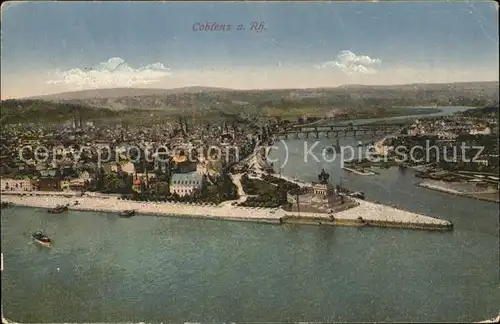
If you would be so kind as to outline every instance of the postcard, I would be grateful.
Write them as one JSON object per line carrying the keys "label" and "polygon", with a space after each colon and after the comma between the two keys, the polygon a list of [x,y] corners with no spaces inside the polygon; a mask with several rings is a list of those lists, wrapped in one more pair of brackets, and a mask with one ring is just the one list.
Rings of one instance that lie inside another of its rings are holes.
{"label": "postcard", "polygon": [[121,2],[7,1],[1,7],[1,123],[0,144],[2,323],[125,323],[454,322],[500,322],[499,207],[499,57],[498,4],[492,1],[228,2]]}

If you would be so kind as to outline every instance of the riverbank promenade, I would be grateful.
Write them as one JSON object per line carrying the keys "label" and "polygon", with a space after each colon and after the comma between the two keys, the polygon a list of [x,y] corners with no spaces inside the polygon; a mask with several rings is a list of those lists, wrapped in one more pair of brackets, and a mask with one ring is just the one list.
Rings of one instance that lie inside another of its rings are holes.
{"label": "riverbank promenade", "polygon": [[137,214],[161,216],[188,217],[240,221],[247,221],[277,224],[286,223],[296,223],[322,225],[365,226],[390,227],[437,230],[452,230],[452,223],[448,221],[405,211],[384,205],[358,200],[358,206],[334,214],[318,213],[294,213],[278,208],[250,208],[234,206],[224,203],[215,206],[180,203],[148,202],[121,200],[114,196],[90,196],[86,195],[70,197],[50,194],[31,196],[21,195],[10,192],[3,192],[1,200],[19,206],[46,208],[52,208],[58,205],[68,205],[70,210],[117,213],[127,210],[135,210]]}

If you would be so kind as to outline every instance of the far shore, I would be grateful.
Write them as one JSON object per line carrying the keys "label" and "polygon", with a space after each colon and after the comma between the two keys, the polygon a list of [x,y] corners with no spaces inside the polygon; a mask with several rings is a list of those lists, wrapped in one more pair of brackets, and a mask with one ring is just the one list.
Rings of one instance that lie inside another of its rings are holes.
{"label": "far shore", "polygon": [[413,213],[384,205],[378,204],[356,199],[359,205],[336,213],[299,213],[286,211],[280,208],[253,208],[233,206],[227,202],[217,205],[207,205],[180,203],[148,202],[125,200],[119,200],[117,196],[111,196],[102,194],[95,196],[88,195],[78,196],[75,192],[74,196],[53,195],[49,192],[37,195],[31,195],[26,191],[22,197],[20,193],[2,192],[2,201],[18,206],[46,208],[52,208],[58,205],[67,205],[70,210],[117,213],[127,210],[135,210],[137,214],[156,216],[166,216],[239,221],[244,221],[277,224],[290,223],[318,225],[381,227],[391,227],[411,229],[438,230],[444,231],[453,229],[453,224],[445,220]]}
{"label": "far shore", "polygon": [[451,184],[441,181],[425,180],[417,184],[420,187],[453,195],[466,197],[474,199],[492,202],[496,202],[496,203],[500,202],[499,195],[500,193],[497,191],[471,192],[467,192],[461,191],[451,188]]}

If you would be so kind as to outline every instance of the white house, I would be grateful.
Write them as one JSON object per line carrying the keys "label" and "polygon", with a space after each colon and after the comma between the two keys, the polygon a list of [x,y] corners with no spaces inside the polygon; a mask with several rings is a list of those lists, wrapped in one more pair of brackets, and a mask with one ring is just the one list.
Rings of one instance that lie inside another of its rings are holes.
{"label": "white house", "polygon": [[170,187],[170,193],[172,194],[176,193],[180,196],[192,195],[197,189],[201,189],[203,185],[204,178],[202,173],[198,172],[192,172],[188,173],[183,173],[173,174],[171,178]]}

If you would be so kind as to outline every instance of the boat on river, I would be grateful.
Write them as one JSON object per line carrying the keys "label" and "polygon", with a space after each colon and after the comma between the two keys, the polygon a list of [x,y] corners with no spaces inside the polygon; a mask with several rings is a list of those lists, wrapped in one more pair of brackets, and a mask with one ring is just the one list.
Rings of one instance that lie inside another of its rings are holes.
{"label": "boat on river", "polygon": [[33,240],[40,245],[48,248],[52,247],[52,242],[50,238],[41,231],[40,230],[35,232],[32,235]]}
{"label": "boat on river", "polygon": [[120,212],[119,216],[122,217],[131,217],[135,215],[135,210],[123,210],[125,211]]}
{"label": "boat on river", "polygon": [[48,209],[48,213],[61,213],[68,210],[68,205],[57,205],[56,207]]}

